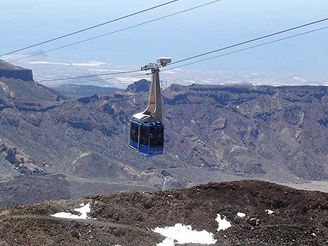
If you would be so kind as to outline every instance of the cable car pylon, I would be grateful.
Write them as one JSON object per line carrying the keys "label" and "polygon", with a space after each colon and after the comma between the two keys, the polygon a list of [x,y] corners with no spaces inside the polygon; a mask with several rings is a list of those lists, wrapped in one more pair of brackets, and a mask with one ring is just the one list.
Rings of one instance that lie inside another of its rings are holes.
{"label": "cable car pylon", "polygon": [[137,151],[141,154],[147,156],[158,155],[163,154],[164,144],[164,127],[163,123],[162,102],[161,98],[160,77],[160,69],[168,64],[172,62],[171,58],[166,57],[162,57],[157,59],[157,63],[151,63],[141,68],[142,71],[151,71],[152,79],[150,89],[148,106],[143,112],[139,113],[133,115],[130,124],[130,132],[129,147]]}

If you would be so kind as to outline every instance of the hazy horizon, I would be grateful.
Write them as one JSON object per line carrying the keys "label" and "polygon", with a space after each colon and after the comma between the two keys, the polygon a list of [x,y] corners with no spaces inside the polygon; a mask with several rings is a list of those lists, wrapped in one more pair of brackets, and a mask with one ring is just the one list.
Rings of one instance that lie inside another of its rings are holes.
{"label": "hazy horizon", "polygon": [[[159,56],[170,56],[176,60],[270,33],[325,17],[328,12],[328,2],[321,0],[317,0],[309,2],[304,0],[295,0],[291,2],[272,0],[267,1],[253,0],[246,1],[238,0],[224,0],[210,6],[106,37],[48,54],[53,59],[76,61],[100,61],[117,66],[140,66],[152,61]],[[75,1],[51,0],[47,1],[37,0],[24,1],[20,0],[4,0],[0,12],[0,22],[5,24],[0,26],[0,31],[3,35],[0,42],[2,53],[73,31],[96,24],[152,6],[166,1],[147,1],[138,2],[96,0],[92,2],[88,1]],[[328,82],[328,40],[327,29],[319,32],[213,60],[188,67],[188,69],[206,73],[210,71],[261,72],[271,74],[293,74],[305,77],[314,81]],[[72,37],[23,52],[23,54],[51,48],[122,28],[205,3],[210,1],[182,0],[171,5]],[[325,23],[310,28],[306,28],[301,31],[306,31],[316,28],[325,27]],[[278,38],[287,36],[283,35]]]}

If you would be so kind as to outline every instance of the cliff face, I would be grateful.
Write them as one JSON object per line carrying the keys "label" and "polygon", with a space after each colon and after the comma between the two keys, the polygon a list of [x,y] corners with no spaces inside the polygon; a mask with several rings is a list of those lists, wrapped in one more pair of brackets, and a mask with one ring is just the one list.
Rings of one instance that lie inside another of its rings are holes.
{"label": "cliff face", "polygon": [[32,70],[22,68],[22,67],[15,66],[11,64],[4,61],[0,60],[0,77],[17,79],[25,81],[32,81],[33,79],[33,75]]}

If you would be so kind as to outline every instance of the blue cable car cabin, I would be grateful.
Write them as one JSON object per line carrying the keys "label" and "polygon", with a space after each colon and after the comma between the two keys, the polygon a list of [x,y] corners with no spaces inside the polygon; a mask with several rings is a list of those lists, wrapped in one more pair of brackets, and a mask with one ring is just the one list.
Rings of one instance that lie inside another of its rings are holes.
{"label": "blue cable car cabin", "polygon": [[164,142],[164,127],[162,123],[162,106],[160,84],[160,80],[159,76],[160,68],[165,66],[171,62],[171,58],[163,57],[157,60],[157,63],[151,63],[141,68],[142,71],[146,71],[151,70],[152,78],[150,89],[149,101],[146,110],[140,113],[134,114],[130,123],[130,130],[129,147],[137,151],[141,154],[146,156],[150,156],[159,155],[163,154]]}
{"label": "blue cable car cabin", "polygon": [[129,146],[133,149],[137,151],[141,154],[147,156],[155,155],[159,155],[163,154],[164,142],[164,127],[162,123],[158,122],[142,123],[132,119],[130,126],[130,135]]}

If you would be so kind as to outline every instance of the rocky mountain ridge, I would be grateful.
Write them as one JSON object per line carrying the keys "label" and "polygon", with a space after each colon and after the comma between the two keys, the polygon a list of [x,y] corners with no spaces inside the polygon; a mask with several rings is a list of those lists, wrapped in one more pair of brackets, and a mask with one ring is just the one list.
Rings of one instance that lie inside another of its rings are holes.
{"label": "rocky mountain ridge", "polygon": [[[154,158],[144,158],[127,147],[129,120],[134,113],[139,112],[146,107],[148,95],[144,86],[149,86],[149,82],[142,81],[133,85],[127,91],[105,96],[93,96],[75,99],[64,99],[55,91],[32,81],[28,81],[0,78],[0,138],[3,144],[0,162],[1,173],[0,178],[4,188],[8,182],[16,189],[26,193],[26,199],[31,202],[47,197],[54,192],[56,198],[61,198],[53,188],[49,186],[34,199],[29,197],[29,191],[35,187],[45,185],[48,178],[59,185],[68,185],[63,191],[63,198],[130,190],[142,190],[149,191],[190,186],[211,181],[230,180],[252,178],[284,182],[292,182],[327,179],[328,148],[327,112],[328,92],[327,87],[277,87],[244,85],[224,86],[205,86],[197,85],[187,86],[173,85],[163,91],[165,136],[165,155]],[[22,200],[14,198],[10,201],[0,197],[0,205],[21,204]],[[8,191],[4,189],[1,197],[5,197]]]}
{"label": "rocky mountain ridge", "polygon": [[22,67],[15,66],[9,63],[2,60],[0,60],[0,77],[10,78],[15,79],[17,79],[25,81],[32,81],[33,79],[33,75],[32,70],[22,68]]}

